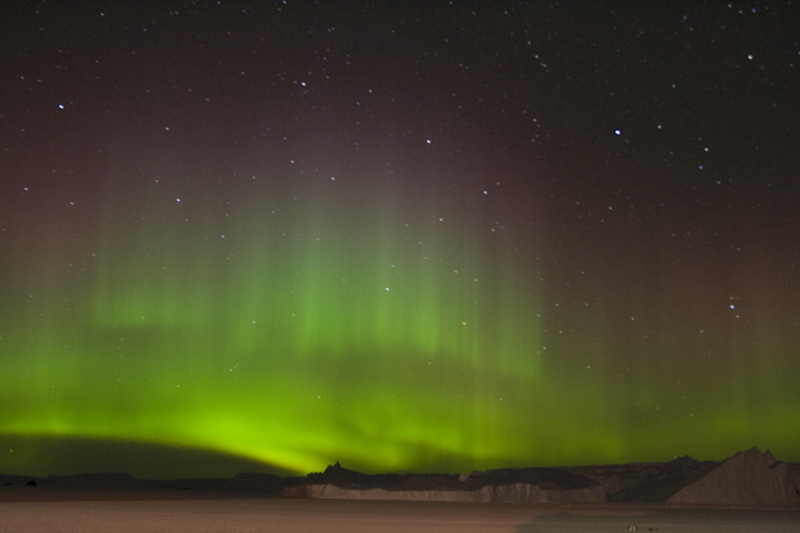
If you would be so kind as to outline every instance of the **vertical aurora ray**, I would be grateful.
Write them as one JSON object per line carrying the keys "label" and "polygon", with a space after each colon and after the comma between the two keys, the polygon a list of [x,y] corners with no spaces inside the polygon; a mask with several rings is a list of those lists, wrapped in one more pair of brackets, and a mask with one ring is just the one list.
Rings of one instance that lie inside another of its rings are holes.
{"label": "vertical aurora ray", "polygon": [[[672,274],[662,274],[657,288],[623,287],[607,273],[579,288],[587,304],[548,288],[543,279],[561,274],[539,268],[536,233],[526,227],[485,224],[471,212],[427,197],[420,201],[378,190],[364,191],[371,203],[322,179],[289,192],[247,181],[233,201],[190,192],[170,201],[145,186],[130,186],[142,177],[133,175],[110,191],[100,230],[85,243],[72,268],[62,268],[71,253],[55,236],[12,264],[11,270],[24,281],[5,293],[24,312],[5,321],[14,325],[3,332],[2,435],[76,437],[189,447],[235,455],[296,472],[318,471],[336,460],[365,471],[458,471],[515,465],[614,461],[663,457],[663,442],[673,449],[691,445],[700,453],[719,454],[720,441],[700,445],[689,435],[724,434],[730,453],[746,446],[757,433],[784,439],[776,429],[792,383],[771,356],[791,349],[766,301],[754,300],[760,320],[744,328],[733,316],[711,343],[670,314],[688,294],[670,292]],[[716,375],[714,402],[697,401],[694,383],[703,377],[687,375],[676,354],[689,358],[701,348],[731,355],[730,375]],[[124,208],[112,199],[128,194]]]}
{"label": "vertical aurora ray", "polygon": [[[460,471],[493,467],[664,460],[683,454],[716,460],[756,445],[787,461],[800,461],[800,358],[800,302],[797,132],[796,39],[789,7],[752,11],[702,5],[688,10],[614,10],[526,2],[507,10],[434,3],[417,11],[380,3],[349,11],[306,3],[263,3],[246,10],[224,2],[179,12],[160,5],[141,12],[120,4],[103,12],[32,4],[1,20],[3,95],[0,101],[0,473],[65,473],[92,465],[58,455],[68,441],[114,442],[110,469],[127,470],[129,443],[232,455],[275,467],[305,473],[336,461],[364,471]],[[684,47],[695,41],[742,44],[730,47]]]}
{"label": "vertical aurora ray", "polygon": [[[199,447],[244,456],[299,472],[318,469],[340,458],[367,470],[407,470],[439,466],[462,468],[507,464],[525,453],[530,435],[519,430],[514,418],[537,394],[539,371],[538,323],[533,314],[538,296],[520,277],[533,274],[512,255],[494,257],[484,266],[481,247],[490,246],[491,231],[477,226],[465,212],[418,213],[386,204],[356,202],[326,185],[273,200],[288,207],[271,209],[256,202],[241,207],[198,205],[190,193],[169,204],[148,192],[122,209],[110,204],[98,240],[95,269],[81,287],[85,303],[70,323],[57,303],[44,306],[56,324],[30,317],[22,328],[38,337],[30,356],[39,363],[32,367],[21,358],[6,366],[3,394],[26,398],[37,405],[4,412],[1,431],[8,433],[93,437]],[[73,336],[78,346],[60,346],[64,336]],[[45,287],[56,301],[63,287]],[[127,193],[111,190],[111,199]]]}

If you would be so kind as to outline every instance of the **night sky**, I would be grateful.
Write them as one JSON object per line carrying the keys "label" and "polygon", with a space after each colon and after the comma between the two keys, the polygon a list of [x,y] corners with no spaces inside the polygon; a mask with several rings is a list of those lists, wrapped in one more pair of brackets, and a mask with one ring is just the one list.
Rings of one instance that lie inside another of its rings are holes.
{"label": "night sky", "polygon": [[488,468],[670,460],[677,455],[719,460],[756,445],[787,461],[800,462],[800,8],[798,1],[725,2],[235,2],[212,2],[58,2],[4,2],[0,14],[0,473],[51,474],[109,471],[152,477],[232,475],[244,469],[306,473],[336,462],[364,472],[463,472]]}

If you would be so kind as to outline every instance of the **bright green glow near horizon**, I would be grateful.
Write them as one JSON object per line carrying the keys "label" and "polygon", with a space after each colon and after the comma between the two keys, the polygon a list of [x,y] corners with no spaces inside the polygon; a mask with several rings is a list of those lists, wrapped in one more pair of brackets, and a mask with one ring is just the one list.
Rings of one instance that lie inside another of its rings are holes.
{"label": "bright green glow near horizon", "polygon": [[[497,467],[666,459],[684,452],[715,459],[754,445],[760,435],[790,451],[800,428],[779,420],[794,420],[792,404],[776,395],[752,399],[725,383],[709,384],[712,401],[694,402],[689,412],[671,374],[618,383],[608,357],[615,339],[596,322],[576,324],[582,335],[559,348],[560,331],[546,332],[540,273],[518,240],[477,227],[466,214],[442,208],[413,216],[339,208],[322,199],[290,216],[284,211],[251,207],[230,213],[231,222],[211,224],[212,216],[173,205],[172,218],[116,213],[108,216],[85,275],[63,274],[63,251],[43,251],[16,293],[21,314],[11,319],[15,326],[3,332],[0,435],[83,437],[191,447],[235,455],[300,473],[320,470],[336,461],[363,471],[465,471]],[[564,373],[558,359],[596,353],[597,368],[584,374]],[[781,372],[765,352],[760,381],[780,380]],[[26,468],[5,454],[0,465],[6,471]],[[665,352],[679,350],[679,341],[659,347]],[[745,384],[754,378],[736,370]],[[790,390],[780,381],[775,390]]]}
{"label": "bright green glow near horizon", "polygon": [[[180,217],[170,220],[140,217],[127,227],[120,216],[109,216],[92,277],[83,288],[40,286],[50,299],[47,303],[28,302],[31,311],[22,327],[33,342],[18,336],[12,350],[23,354],[4,362],[2,392],[5,405],[0,434],[78,436],[191,446],[238,455],[304,474],[340,459],[366,470],[412,470],[419,467],[500,466],[525,456],[536,431],[520,431],[515,419],[541,394],[539,296],[520,281],[536,274],[512,255],[485,266],[481,261],[482,236],[452,221],[431,217],[417,227],[374,214],[368,216],[329,210],[313,211],[307,219],[287,221],[274,212],[238,216],[246,220],[226,233],[195,230]],[[67,312],[59,302],[61,293],[82,300]]]}

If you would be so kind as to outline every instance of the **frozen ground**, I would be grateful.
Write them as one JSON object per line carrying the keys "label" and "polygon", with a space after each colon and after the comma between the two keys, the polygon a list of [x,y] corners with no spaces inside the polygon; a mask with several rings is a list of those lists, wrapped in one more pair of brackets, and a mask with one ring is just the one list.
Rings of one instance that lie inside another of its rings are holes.
{"label": "frozen ground", "polygon": [[510,532],[514,533],[587,532],[623,532],[635,527],[636,531],[725,533],[752,532],[800,532],[800,512],[656,510],[632,506],[539,506],[410,502],[261,499],[185,500],[164,501],[74,501],[0,502],[0,532],[22,531],[26,533],[94,531],[135,532],[324,532],[328,533],[345,532]]}
{"label": "frozen ground", "polygon": [[672,510],[653,510],[639,514],[627,514],[623,513],[613,516],[599,516],[588,513],[571,511],[539,516],[527,524],[515,527],[513,531],[523,533],[590,532],[615,532],[619,531],[700,533],[795,532],[800,531],[800,512],[780,511],[748,511],[684,510],[670,509]]}

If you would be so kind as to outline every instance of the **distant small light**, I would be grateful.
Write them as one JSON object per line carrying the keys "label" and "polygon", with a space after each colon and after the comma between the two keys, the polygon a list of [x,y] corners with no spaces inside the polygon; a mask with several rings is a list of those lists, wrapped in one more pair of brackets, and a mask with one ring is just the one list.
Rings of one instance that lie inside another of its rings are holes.
{"label": "distant small light", "polygon": [[59,104],[58,107],[58,108],[62,110],[66,107],[62,104]]}
{"label": "distant small light", "polygon": [[427,139],[426,142],[427,144],[431,144],[433,142],[429,139]]}
{"label": "distant small light", "polygon": [[181,201],[181,199],[180,198],[176,198],[176,202],[180,203]]}
{"label": "distant small light", "polygon": [[615,133],[617,136],[621,135],[621,130],[617,129],[616,128]]}

